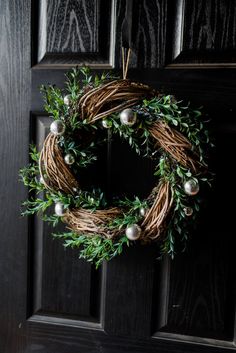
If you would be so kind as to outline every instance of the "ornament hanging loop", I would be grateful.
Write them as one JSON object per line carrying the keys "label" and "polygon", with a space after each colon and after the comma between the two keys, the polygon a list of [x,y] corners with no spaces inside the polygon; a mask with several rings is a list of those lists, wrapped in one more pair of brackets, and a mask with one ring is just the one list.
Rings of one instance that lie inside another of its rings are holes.
{"label": "ornament hanging loop", "polygon": [[130,59],[131,50],[130,48],[126,48],[122,46],[122,61],[123,77],[124,81],[127,77],[128,68]]}

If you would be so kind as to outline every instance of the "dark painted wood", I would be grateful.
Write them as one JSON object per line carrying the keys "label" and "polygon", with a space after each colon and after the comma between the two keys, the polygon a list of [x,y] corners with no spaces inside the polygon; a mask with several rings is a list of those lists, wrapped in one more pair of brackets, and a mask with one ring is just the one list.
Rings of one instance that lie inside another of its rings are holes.
{"label": "dark painted wood", "polygon": [[[165,62],[166,29],[167,17],[167,0],[137,0],[133,2],[132,29],[132,46],[134,50],[131,56],[130,68],[159,68],[163,66]],[[120,59],[121,37],[121,30],[125,15],[126,0],[117,0],[117,15],[116,22],[117,20],[116,41],[116,65],[121,66],[122,64]]]}
{"label": "dark painted wood", "polygon": [[[35,219],[29,220],[29,233],[26,219],[21,219],[19,213],[20,201],[26,198],[26,189],[16,181],[18,169],[27,162],[30,114],[31,118],[31,139],[41,141],[50,122],[49,118],[43,114],[42,99],[39,93],[40,83],[54,83],[63,88],[65,70],[57,69],[58,65],[73,64],[73,54],[81,61],[89,61],[89,54],[73,53],[73,37],[63,53],[63,45],[71,32],[66,21],[62,39],[57,38],[59,28],[67,18],[73,6],[77,9],[84,4],[89,7],[92,2],[64,1],[60,10],[54,1],[55,7],[46,9],[54,22],[48,26],[50,59],[43,69],[32,70],[32,85],[30,79],[30,55],[35,65],[37,37],[37,4],[33,1],[32,18],[32,30],[33,52],[30,51],[30,5],[27,1],[21,6],[13,0],[2,1],[0,22],[5,40],[1,40],[0,85],[2,96],[0,112],[2,127],[0,134],[1,153],[0,194],[3,207],[1,212],[0,281],[0,353],[7,353],[79,353],[157,352],[170,353],[224,353],[235,350],[234,320],[235,314],[234,207],[229,207],[230,202],[236,198],[233,182],[235,178],[234,159],[236,126],[235,122],[236,102],[235,87],[236,73],[233,69],[217,70],[157,69],[166,63],[174,49],[172,41],[175,9],[168,1],[134,1],[133,16],[133,37],[136,50],[131,64],[138,69],[129,71],[130,78],[145,82],[166,93],[175,94],[178,99],[189,100],[197,107],[201,105],[212,120],[211,129],[216,138],[216,148],[211,157],[211,165],[218,175],[213,191],[206,194],[207,198],[203,208],[201,222],[192,236],[188,252],[180,255],[173,261],[166,259],[159,261],[157,248],[153,245],[147,247],[133,246],[118,258],[107,264],[98,272],[84,262],[79,260],[76,252],[64,250],[58,240],[53,241],[49,234],[51,230]],[[182,6],[185,22],[184,45],[192,50],[203,50],[196,60],[217,64],[218,56],[211,62],[207,56],[207,42],[201,29],[207,19],[212,26],[217,49],[222,49],[222,57],[225,63],[229,52],[235,46],[232,20],[235,16],[235,2],[219,1],[194,2],[187,1]],[[141,160],[116,139],[111,139],[109,147],[111,166],[106,167],[107,148],[100,151],[100,167],[90,172],[99,184],[110,176],[110,192],[117,193],[125,192],[145,195],[152,186],[152,165]],[[96,23],[92,23],[93,7],[89,11],[90,24],[95,29],[99,21],[97,41],[85,42],[94,53],[107,35],[107,25],[100,16]],[[119,42],[121,26],[124,18],[125,1],[117,0],[117,25],[116,68],[120,62]],[[101,1],[94,5],[104,10],[105,2]],[[96,53],[94,63],[99,66],[102,62]],[[84,35],[86,26],[84,18],[80,18]],[[185,63],[192,64],[192,59],[185,56]],[[77,41],[75,50],[82,51]],[[111,44],[107,39],[104,45],[108,48]],[[62,17],[53,17],[58,10]],[[32,94],[31,115],[29,101]],[[228,24],[229,30],[223,33]],[[181,2],[176,1],[177,8]]]}
{"label": "dark painted wood", "polygon": [[62,0],[58,1],[52,0],[38,0],[33,5],[33,19],[34,41],[33,39],[34,61],[35,67],[48,67],[63,66],[82,65],[86,62],[95,67],[111,67],[113,63],[113,56],[110,57],[111,46],[113,46],[113,27],[114,23],[113,14],[113,4],[111,1],[87,0],[76,1],[70,0]]}
{"label": "dark painted wood", "polygon": [[[231,343],[233,336],[233,311],[231,310],[234,305],[234,284],[231,280],[234,276],[234,269],[233,256],[229,256],[230,250],[221,235],[220,226],[214,222],[215,213],[220,220],[219,212],[222,210],[218,207],[219,202],[209,199],[210,204],[216,206],[212,210],[209,204],[203,213],[209,214],[189,245],[189,254],[178,257],[174,263],[170,262],[170,266],[155,261],[156,254],[155,249],[134,249],[108,265],[105,318],[105,330],[110,333],[115,332],[127,336],[142,336],[147,337],[153,334],[158,339],[164,339],[195,342],[202,344],[209,344],[222,347],[233,347]],[[132,79],[138,78],[165,92],[170,92],[179,98],[192,101],[195,106],[205,105],[205,112],[212,117],[214,130],[218,133],[221,151],[218,155],[223,157],[227,152],[228,146],[224,144],[228,138],[228,131],[234,131],[234,125],[229,123],[234,120],[235,108],[235,100],[234,83],[236,75],[232,70],[191,71],[187,70],[178,70],[138,71],[130,70],[129,75]],[[131,162],[131,171],[138,162],[130,156],[127,161],[128,153],[121,152],[126,148],[123,143],[116,153],[116,144],[112,150],[117,156],[117,165],[114,170],[118,173],[116,189],[120,191],[125,178],[122,182],[122,174],[124,163]],[[54,80],[61,86],[64,79],[63,71],[55,75],[45,71],[42,77],[38,72],[34,72],[34,80],[38,84],[47,77],[50,82]],[[142,276],[139,265],[140,257],[139,252],[147,251],[147,256],[143,257],[141,267],[149,277],[142,277],[142,284],[138,280]],[[143,190],[143,183],[139,184],[136,171],[133,186],[133,193]],[[149,299],[142,307],[139,303],[145,292]],[[225,138],[222,134],[222,124],[227,126]],[[39,102],[39,97],[36,93],[33,100],[37,106]],[[140,172],[140,180],[144,177],[147,170]],[[233,228],[233,224],[228,221],[228,229]],[[206,245],[206,249],[201,249],[203,240]],[[157,268],[153,275],[154,263]],[[221,201],[223,193],[223,189],[219,197]],[[218,247],[218,238],[222,244]],[[154,293],[150,300],[150,291]],[[214,196],[218,199],[216,190]],[[137,307],[142,308],[137,313]],[[231,146],[232,154],[235,149]],[[145,288],[150,288],[146,293]],[[122,162],[122,168],[118,167]],[[205,227],[209,222],[209,228]],[[148,305],[152,302],[152,308]]]}
{"label": "dark painted wood", "polygon": [[[79,261],[77,253],[68,249],[62,248],[62,241],[54,241],[49,234],[56,233],[65,228],[63,226],[55,228],[46,225],[46,223],[34,216],[32,224],[30,235],[32,245],[29,250],[29,254],[32,259],[32,284],[30,288],[30,300],[32,306],[30,315],[34,314],[60,316],[72,319],[98,321],[101,310],[100,311],[101,285],[101,271],[95,271],[94,267],[83,261]],[[41,149],[43,142],[49,131],[49,127],[52,120],[48,117],[32,114],[32,129],[37,134],[35,142],[39,149]]]}
{"label": "dark painted wood", "polygon": [[0,113],[1,128],[0,139],[0,158],[1,162],[0,185],[0,198],[2,207],[0,213],[1,226],[0,247],[0,310],[1,314],[0,333],[0,352],[22,352],[25,338],[20,336],[25,325],[27,289],[27,220],[20,217],[20,203],[27,195],[27,191],[19,181],[18,171],[21,166],[27,163],[28,159],[30,94],[30,84],[31,80],[30,69],[30,1],[27,0],[21,3],[17,1],[1,1],[0,8],[1,47],[0,52],[0,90],[1,94]]}
{"label": "dark painted wood", "polygon": [[[235,66],[236,58],[236,19],[236,1],[218,0],[199,1],[197,0],[177,0],[174,5],[170,0],[169,5],[170,11],[168,11],[168,33],[173,35],[173,42],[171,62],[171,66],[183,67],[198,67],[203,66],[207,67],[216,66]],[[167,47],[167,52],[170,50]]]}

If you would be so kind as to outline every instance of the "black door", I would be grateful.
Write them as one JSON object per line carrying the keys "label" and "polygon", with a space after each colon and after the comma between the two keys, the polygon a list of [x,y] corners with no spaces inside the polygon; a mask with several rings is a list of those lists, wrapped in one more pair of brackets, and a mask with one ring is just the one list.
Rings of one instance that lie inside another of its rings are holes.
{"label": "black door", "polygon": [[[125,16],[127,0],[37,0],[0,0],[0,115],[1,119],[0,140],[1,167],[0,178],[1,213],[0,258],[0,353],[57,353],[180,352],[224,352],[235,349],[234,339],[235,325],[235,267],[234,232],[235,169],[234,165],[236,126],[235,120],[236,100],[235,90],[236,44],[236,0],[230,0],[149,0],[133,0],[132,27],[134,50],[131,61],[129,77],[142,81],[186,101],[190,100],[197,107],[203,105],[206,112],[212,120],[211,129],[216,138],[216,146],[211,163],[216,173],[216,183],[209,196],[197,230],[192,235],[188,252],[178,255],[174,261],[167,259],[156,261],[157,254],[153,246],[142,247],[135,246],[97,271],[86,262],[79,260],[76,251],[65,251],[59,242],[49,236],[51,230],[36,218],[27,220],[20,217],[20,203],[27,198],[27,190],[18,181],[18,169],[28,162],[28,143],[34,139],[40,146],[47,132],[50,120],[43,111],[39,88],[40,84],[48,82],[63,86],[65,72],[74,65],[90,64],[94,70],[120,68],[121,29]],[[122,169],[122,161],[115,145],[112,160]],[[142,183],[137,181],[134,192],[143,193]],[[140,180],[146,176],[140,167]],[[131,156],[127,164],[133,163]],[[116,187],[121,186],[117,178]]]}

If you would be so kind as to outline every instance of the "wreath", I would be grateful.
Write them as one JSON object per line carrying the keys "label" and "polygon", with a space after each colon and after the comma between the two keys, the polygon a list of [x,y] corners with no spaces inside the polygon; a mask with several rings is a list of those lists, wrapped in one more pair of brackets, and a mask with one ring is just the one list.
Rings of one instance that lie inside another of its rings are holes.
{"label": "wreath", "polygon": [[[189,236],[189,226],[195,223],[201,200],[201,184],[206,183],[210,184],[211,176],[207,170],[206,155],[207,148],[210,144],[208,133],[203,120],[201,110],[197,110],[176,100],[174,96],[162,94],[146,85],[125,79],[112,78],[109,74],[91,75],[90,69],[86,67],[80,69],[76,68],[67,73],[66,92],[52,85],[42,87],[45,104],[45,109],[54,120],[40,152],[32,145],[30,153],[31,163],[19,172],[25,185],[29,187],[31,195],[29,199],[22,204],[25,206],[24,215],[39,213],[43,220],[51,222],[55,226],[61,220],[68,226],[65,232],[53,234],[56,238],[63,238],[65,247],[80,248],[80,257],[95,263],[97,267],[105,260],[109,260],[121,253],[124,247],[139,241],[143,244],[154,242],[158,244],[161,254],[169,253],[172,258],[179,249],[184,250]],[[109,203],[101,189],[92,188],[85,190],[79,179],[80,171],[96,161],[96,151],[99,145],[106,142],[100,129],[105,129],[126,140],[135,151],[144,158],[151,158],[155,166],[156,185],[143,201],[137,196],[132,199],[127,197],[121,198],[116,196]],[[51,205],[55,207],[54,212],[50,213]]]}

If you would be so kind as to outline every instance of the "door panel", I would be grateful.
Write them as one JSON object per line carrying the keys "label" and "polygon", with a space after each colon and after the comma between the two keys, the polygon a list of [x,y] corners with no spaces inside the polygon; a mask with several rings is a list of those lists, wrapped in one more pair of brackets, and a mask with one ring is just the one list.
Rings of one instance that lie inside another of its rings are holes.
{"label": "door panel", "polygon": [[70,0],[62,0],[58,1],[46,0],[39,0],[34,3],[32,1],[33,39],[33,63],[36,68],[42,68],[49,67],[51,68],[67,66],[73,66],[86,63],[96,68],[101,67],[108,68],[113,66],[114,58],[114,9],[114,1],[110,1],[100,0],[101,1],[85,0],[78,1]]}
{"label": "door panel", "polygon": [[169,15],[169,24],[173,40],[172,52],[168,64],[173,67],[177,67],[181,68],[188,67],[235,67],[236,58],[235,53],[236,42],[235,37],[235,25],[234,21],[236,14],[236,3],[234,0],[230,1],[212,0],[206,1],[199,1],[177,0],[171,18]]}
{"label": "door panel", "polygon": [[[0,194],[3,207],[1,212],[0,281],[0,308],[1,312],[0,335],[0,353],[71,353],[166,352],[173,353],[192,352],[219,353],[235,350],[235,280],[234,231],[234,207],[228,206],[235,195],[234,187],[235,115],[236,106],[235,85],[235,34],[236,2],[224,0],[189,1],[145,0],[133,1],[132,22],[133,50],[128,77],[151,85],[161,91],[175,95],[178,99],[191,102],[196,107],[203,105],[205,113],[212,119],[210,127],[217,142],[210,163],[217,176],[212,191],[204,191],[206,200],[202,211],[200,223],[193,233],[186,253],[177,255],[174,261],[166,257],[159,261],[156,246],[133,246],[99,270],[79,259],[77,252],[63,248],[61,242],[50,237],[52,229],[36,217],[20,219],[20,202],[27,198],[27,191],[18,181],[18,169],[27,163],[28,143],[33,141],[40,147],[49,129],[50,119],[43,111],[43,104],[39,89],[40,84],[51,83],[63,88],[67,69],[75,65],[90,64],[96,71],[102,68],[120,69],[121,30],[127,9],[125,0],[107,1],[55,0],[24,1],[21,6],[16,0],[1,1],[0,20],[3,36],[1,43],[0,86],[2,97],[0,113],[2,125],[0,144],[2,168],[0,175]],[[90,174],[97,177],[89,179],[113,193],[126,192],[144,197],[153,186],[153,166],[132,153],[125,144],[108,137],[109,147],[99,151],[100,162]]]}

